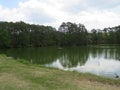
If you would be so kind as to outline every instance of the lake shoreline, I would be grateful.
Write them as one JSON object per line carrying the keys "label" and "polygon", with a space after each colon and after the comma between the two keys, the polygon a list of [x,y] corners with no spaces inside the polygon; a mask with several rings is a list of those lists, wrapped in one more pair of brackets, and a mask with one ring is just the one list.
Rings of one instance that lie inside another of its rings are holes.
{"label": "lake shoreline", "polygon": [[19,89],[24,90],[89,90],[107,90],[105,89],[114,90],[119,90],[120,86],[120,81],[118,80],[111,79],[98,76],[86,73],[82,73],[66,71],[61,70],[52,68],[50,68],[39,65],[27,63],[26,64],[22,62],[23,63],[16,61],[14,58],[10,57],[5,56],[7,55],[1,54],[0,57],[0,90],[15,90]]}

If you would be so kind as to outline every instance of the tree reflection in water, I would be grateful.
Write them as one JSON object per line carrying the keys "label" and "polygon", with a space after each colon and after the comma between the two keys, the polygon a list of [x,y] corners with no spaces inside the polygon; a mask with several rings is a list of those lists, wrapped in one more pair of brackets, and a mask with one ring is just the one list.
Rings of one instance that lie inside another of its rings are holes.
{"label": "tree reflection in water", "polygon": [[115,72],[118,75],[120,75],[120,61],[119,63],[120,57],[120,47],[118,46],[96,46],[86,47],[83,46],[79,47],[65,47],[61,49],[60,49],[57,47],[52,47],[34,48],[22,48],[14,49],[4,50],[0,50],[0,53],[3,54],[7,55],[7,56],[15,58],[17,60],[21,60],[29,62],[35,64],[39,64],[47,66],[59,68],[65,70],[76,70],[80,72],[90,72],[94,73],[98,75],[104,74],[104,76],[109,74],[110,75],[115,76]]}

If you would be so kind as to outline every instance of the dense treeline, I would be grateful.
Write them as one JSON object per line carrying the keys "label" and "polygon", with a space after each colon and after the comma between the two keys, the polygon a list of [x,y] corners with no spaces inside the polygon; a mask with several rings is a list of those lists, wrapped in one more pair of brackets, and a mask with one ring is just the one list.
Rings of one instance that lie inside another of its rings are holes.
{"label": "dense treeline", "polygon": [[111,28],[106,28],[102,30],[98,29],[96,29],[90,30],[92,31],[88,33],[88,32],[84,25],[80,24],[79,24],[68,22],[65,23],[65,22],[61,24],[58,30],[50,26],[37,25],[31,24],[27,24],[21,21],[22,22],[15,22],[17,23],[9,22],[0,22],[0,48],[9,48],[14,47],[12,48],[19,47],[35,47],[52,46],[76,46],[92,44],[120,44],[120,26],[115,27]]}
{"label": "dense treeline", "polygon": [[117,27],[107,28],[102,29],[104,30],[96,29],[91,30],[90,37],[91,35],[91,40],[92,44],[120,44],[120,26],[115,26]]}
{"label": "dense treeline", "polygon": [[52,26],[47,26],[33,25],[32,23],[32,25],[24,23],[25,22],[15,22],[17,23],[9,22],[10,23],[6,22],[0,22],[0,47],[4,48],[9,47],[33,47],[31,46],[35,47],[46,46],[56,45],[60,44],[57,42],[59,42],[57,37],[59,36],[59,32],[57,31],[55,30],[57,29],[50,27]]}
{"label": "dense treeline", "polygon": [[77,24],[69,22],[65,23],[63,22],[60,26],[58,30],[60,33],[61,31],[61,37],[62,41],[61,39],[61,45],[66,46],[74,46],[87,45],[88,41],[87,40],[88,33],[87,30],[84,25],[80,24]]}

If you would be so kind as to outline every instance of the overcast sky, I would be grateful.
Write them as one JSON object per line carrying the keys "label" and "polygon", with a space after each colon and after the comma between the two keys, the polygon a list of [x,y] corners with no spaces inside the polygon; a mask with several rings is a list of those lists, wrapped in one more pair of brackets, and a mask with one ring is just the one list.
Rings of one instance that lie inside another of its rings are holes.
{"label": "overcast sky", "polygon": [[16,21],[24,21],[24,22],[37,24],[50,25],[54,27],[58,28],[61,23],[64,22],[71,21],[69,22],[81,23],[85,25],[88,30],[90,30],[94,28],[99,28],[101,29],[105,27],[110,27],[120,25],[120,0],[0,0],[0,21],[11,21],[15,22]]}

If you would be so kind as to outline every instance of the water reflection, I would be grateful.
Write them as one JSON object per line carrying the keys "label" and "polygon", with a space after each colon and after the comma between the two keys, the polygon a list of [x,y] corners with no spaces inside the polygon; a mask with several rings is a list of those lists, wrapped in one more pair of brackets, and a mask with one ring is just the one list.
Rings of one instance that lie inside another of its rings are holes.
{"label": "water reflection", "polygon": [[[87,72],[92,73],[94,74],[103,76],[113,78],[118,78],[120,75],[120,49],[119,47],[115,47],[111,46],[112,47],[106,47],[108,48],[104,47],[105,48],[101,47],[97,48],[93,47],[91,48],[87,48],[87,50],[83,49],[84,48],[80,49],[81,48],[77,49],[81,51],[79,53],[80,55],[75,54],[75,56],[75,57],[70,54],[68,56],[68,53],[60,58],[59,57],[56,61],[49,64],[45,64],[47,65],[45,66],[58,68],[60,69],[74,71],[83,72]],[[76,62],[74,66],[69,58],[71,58],[71,56],[73,61],[78,59],[81,61],[77,61],[77,64]],[[77,56],[81,56],[80,58],[76,57]],[[74,52],[73,50],[72,52]]]}
{"label": "water reflection", "polygon": [[105,76],[114,78],[116,75],[114,74],[120,75],[120,62],[119,61],[111,60],[113,59],[109,60],[102,59],[104,60],[100,59],[102,60],[88,60],[85,65],[81,66],[77,65],[79,66],[69,69],[72,70],[73,70],[81,72],[91,72],[95,74]]}
{"label": "water reflection", "polygon": [[95,46],[93,47],[71,47],[60,49],[57,47],[39,48],[30,48],[24,49],[26,48],[21,49],[17,49],[1,50],[0,53],[5,54],[8,56],[15,58],[17,60],[21,60],[19,59],[25,60],[29,62],[34,64],[38,64],[45,65],[45,66],[58,68],[64,70],[68,70],[72,71],[74,70],[80,72],[88,72],[93,73],[99,75],[110,77],[112,77],[114,78],[116,74],[119,75],[120,75],[120,47],[118,46]]}

